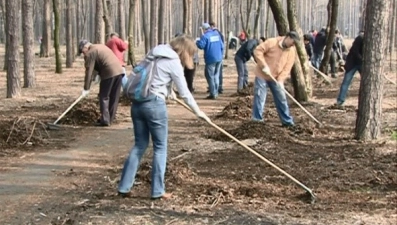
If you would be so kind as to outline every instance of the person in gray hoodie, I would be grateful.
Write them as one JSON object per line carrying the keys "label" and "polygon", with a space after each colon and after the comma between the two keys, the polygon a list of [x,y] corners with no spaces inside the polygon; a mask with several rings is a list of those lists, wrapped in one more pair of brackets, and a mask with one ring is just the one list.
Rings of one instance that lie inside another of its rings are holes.
{"label": "person in gray hoodie", "polygon": [[167,153],[168,129],[168,117],[166,103],[166,98],[170,96],[175,99],[175,95],[171,88],[173,82],[176,87],[180,96],[198,117],[209,122],[210,120],[199,108],[196,102],[188,88],[184,75],[184,68],[193,68],[193,56],[196,51],[195,42],[190,37],[184,36],[174,38],[169,44],[164,44],[156,46],[151,52],[157,59],[151,84],[150,93],[152,96],[149,101],[133,102],[131,108],[131,115],[134,129],[135,143],[131,150],[124,164],[118,189],[118,193],[124,197],[131,197],[131,191],[140,162],[141,158],[144,154],[149,144],[149,137],[151,136],[153,144],[153,156],[151,178],[151,196],[153,199],[162,198],[167,199],[171,197],[171,194],[165,192],[165,182],[164,178],[166,169]]}

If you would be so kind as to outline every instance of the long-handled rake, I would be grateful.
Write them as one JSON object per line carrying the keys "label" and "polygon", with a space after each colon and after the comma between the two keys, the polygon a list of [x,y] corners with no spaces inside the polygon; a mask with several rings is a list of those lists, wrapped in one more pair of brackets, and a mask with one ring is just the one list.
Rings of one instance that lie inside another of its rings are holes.
{"label": "long-handled rake", "polygon": [[84,98],[84,95],[80,95],[79,98],[78,98],[63,112],[53,123],[49,123],[47,124],[47,128],[50,130],[58,130],[60,128],[57,124],[73,107]]}
{"label": "long-handled rake", "polygon": [[[209,120],[207,123],[219,131],[227,136],[253,154],[274,168],[283,174],[287,177],[306,191],[306,192],[309,196],[312,204],[315,202],[316,197],[311,189],[310,189],[291,175],[267,159],[251,148],[244,143],[239,140]],[[192,112],[191,108],[179,99],[175,98],[175,102],[176,101],[180,104],[187,109]]]}

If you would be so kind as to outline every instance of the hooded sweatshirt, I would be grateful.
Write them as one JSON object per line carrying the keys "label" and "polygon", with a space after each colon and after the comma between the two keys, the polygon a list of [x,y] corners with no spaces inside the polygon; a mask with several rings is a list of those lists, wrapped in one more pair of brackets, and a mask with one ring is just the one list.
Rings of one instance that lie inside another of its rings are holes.
{"label": "hooded sweatshirt", "polygon": [[211,30],[213,29],[208,29],[201,37],[196,43],[197,47],[200,49],[204,50],[204,59],[206,64],[211,64],[219,62],[221,62],[223,58],[223,50],[224,48],[222,38],[217,31]]}
{"label": "hooded sweatshirt", "polygon": [[172,83],[173,81],[178,91],[180,96],[191,109],[196,113],[199,109],[197,104],[187,86],[186,80],[184,76],[184,70],[181,63],[180,59],[177,53],[173,50],[169,44],[155,46],[151,53],[156,57],[160,57],[159,58],[156,64],[157,72],[154,67],[155,72],[152,83],[150,88],[150,92],[156,95],[165,100],[165,98],[171,94]]}

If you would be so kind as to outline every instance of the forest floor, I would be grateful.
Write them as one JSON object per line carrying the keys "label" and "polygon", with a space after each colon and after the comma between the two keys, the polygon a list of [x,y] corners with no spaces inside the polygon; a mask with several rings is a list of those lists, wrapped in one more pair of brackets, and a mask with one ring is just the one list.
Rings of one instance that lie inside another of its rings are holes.
{"label": "forest floor", "polygon": [[[291,131],[281,127],[270,93],[265,110],[266,124],[250,122],[251,95],[236,96],[236,69],[231,56],[225,63],[224,72],[225,92],[216,100],[206,100],[206,84],[201,63],[195,78],[196,90],[195,97],[199,105],[217,124],[279,166],[313,190],[318,198],[312,205],[303,198],[305,192],[287,178],[252,154],[230,140],[176,103],[169,104],[169,153],[166,180],[167,191],[172,192],[175,197],[166,201],[153,201],[149,198],[150,178],[151,146],[144,156],[133,191],[134,198],[126,199],[117,196],[117,187],[123,163],[134,141],[128,101],[121,101],[117,117],[117,123],[110,127],[100,128],[92,125],[98,116],[96,94],[98,87],[93,87],[90,96],[73,109],[61,123],[60,130],[48,130],[46,124],[52,122],[80,95],[83,84],[84,71],[82,58],[78,58],[73,69],[65,69],[62,75],[54,73],[54,59],[36,59],[37,88],[22,90],[22,97],[15,99],[4,99],[6,91],[5,72],[0,72],[0,224],[225,224],[383,224],[394,224],[397,220],[397,160],[396,139],[392,137],[393,132],[397,132],[397,87],[387,82],[384,89],[382,137],[379,141],[368,143],[357,142],[353,138],[360,76],[356,75],[349,93],[346,110],[334,110],[330,108],[335,101],[344,74],[333,80],[333,86],[325,85],[319,78],[313,77],[314,90],[312,100],[304,106],[325,125],[320,128],[294,104],[290,103],[292,114],[296,120],[297,128]],[[389,71],[387,76],[396,82],[396,64],[393,71]],[[250,82],[255,79],[251,71]]]}

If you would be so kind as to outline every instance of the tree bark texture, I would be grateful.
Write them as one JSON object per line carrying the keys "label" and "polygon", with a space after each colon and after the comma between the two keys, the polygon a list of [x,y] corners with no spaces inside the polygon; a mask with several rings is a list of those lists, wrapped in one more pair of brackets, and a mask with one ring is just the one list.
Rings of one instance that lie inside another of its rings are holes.
{"label": "tree bark texture", "polygon": [[[295,97],[298,101],[304,102],[308,101],[312,94],[312,82],[310,74],[308,72],[308,67],[307,63],[308,61],[306,52],[303,41],[299,41],[295,45],[298,57],[296,59],[301,66],[295,66],[296,71],[292,72],[291,80],[294,87],[294,91]],[[296,9],[295,0],[287,0],[287,15],[289,23],[290,29],[292,31],[296,31],[300,37],[303,37],[303,33],[297,21],[297,14]]]}
{"label": "tree bark texture", "polygon": [[60,46],[60,42],[59,38],[60,34],[60,24],[59,5],[59,0],[53,0],[53,4],[54,20],[54,42],[56,66],[55,73],[61,74],[62,72],[62,62]]}
{"label": "tree bark texture", "polygon": [[231,0],[226,0],[227,7],[226,18],[226,32],[227,30],[226,39],[226,44],[225,49],[226,47],[225,55],[225,59],[228,59],[229,49],[229,40],[232,38],[229,36],[231,29],[230,24],[231,16],[231,12],[230,14],[231,8],[231,3],[230,5]]}
{"label": "tree bark texture", "polygon": [[141,12],[142,20],[142,26],[144,33],[145,52],[146,53],[148,53],[150,49],[150,40],[149,25],[147,21],[148,17],[147,16],[148,14],[146,13],[150,11],[149,10],[148,1],[146,0],[141,0],[142,14]]}
{"label": "tree bark texture", "polygon": [[3,16],[4,25],[5,41],[5,47],[4,45],[5,51],[4,61],[3,70],[6,71],[7,71],[8,65],[7,57],[8,53],[8,46],[7,42],[8,32],[8,27],[6,17],[6,11],[5,0],[1,0],[1,5],[0,5],[2,10]]}
{"label": "tree bark texture", "polygon": [[128,38],[129,47],[128,50],[128,60],[130,64],[131,62],[131,64],[134,68],[136,64],[134,52],[134,29],[135,9],[137,4],[137,0],[129,0],[129,19],[128,24],[129,22],[129,26],[128,33],[129,31]]}
{"label": "tree bark texture", "polygon": [[43,19],[43,33],[41,42],[40,57],[48,57],[50,56],[51,42],[51,12],[52,14],[51,5],[51,0],[44,0],[43,13],[44,18]]}
{"label": "tree bark texture", "polygon": [[117,6],[118,12],[118,17],[119,31],[119,35],[121,39],[125,40],[126,38],[126,30],[125,13],[124,0],[118,0],[118,8]]}
{"label": "tree bark texture", "polygon": [[258,33],[259,22],[260,14],[261,9],[263,2],[262,0],[257,0],[258,2],[258,3],[255,14],[254,26],[253,37],[258,39],[259,38]]}
{"label": "tree bark texture", "polygon": [[390,0],[368,0],[366,9],[365,34],[364,41],[363,58],[364,58],[360,85],[358,107],[355,132],[355,138],[363,141],[376,139],[381,136],[382,114],[383,84],[383,78],[385,66],[384,60],[386,59],[387,39],[386,39],[388,32]]}
{"label": "tree bark texture", "polygon": [[157,35],[158,43],[160,43],[164,44],[164,34],[165,14],[164,10],[165,6],[165,0],[159,0],[158,15],[158,30]]}
{"label": "tree bark texture", "polygon": [[94,43],[100,44],[104,44],[104,38],[102,34],[103,24],[103,7],[102,0],[96,0],[96,5],[95,20],[95,24],[94,39],[95,37]]}
{"label": "tree bark texture", "polygon": [[74,59],[73,48],[72,21],[73,20],[72,15],[73,15],[72,12],[73,8],[72,7],[74,3],[73,0],[66,0],[66,24],[65,22],[66,28],[66,68],[72,68]]}
{"label": "tree bark texture", "polygon": [[151,0],[150,5],[150,49],[154,48],[158,43],[157,35],[158,29],[158,11],[157,13],[158,7],[158,0]]}
{"label": "tree bark texture", "polygon": [[23,87],[28,88],[35,87],[36,84],[35,79],[35,67],[34,60],[35,56],[34,49],[34,40],[33,17],[33,0],[22,0],[22,11],[24,16],[22,18],[23,40],[24,64],[24,83]]}
{"label": "tree bark texture", "polygon": [[338,10],[338,8],[339,0],[329,0],[329,6],[328,10],[329,16],[329,20],[327,23],[329,27],[327,27],[327,33],[326,46],[324,52],[324,56],[320,66],[320,71],[324,73],[328,73],[328,67],[331,54],[332,48],[335,38],[335,32],[337,24]]}
{"label": "tree bark texture", "polygon": [[12,98],[20,96],[21,90],[20,82],[19,59],[19,23],[20,15],[17,1],[6,1],[6,22],[8,27],[6,37],[7,38],[8,52],[6,60],[8,65],[7,68],[7,93],[6,98]]}
{"label": "tree bark texture", "polygon": [[105,34],[106,40],[110,37],[110,33],[114,32],[113,26],[111,21],[110,18],[110,13],[108,9],[108,5],[109,1],[108,0],[104,0],[102,1],[103,11],[103,19],[105,26]]}

